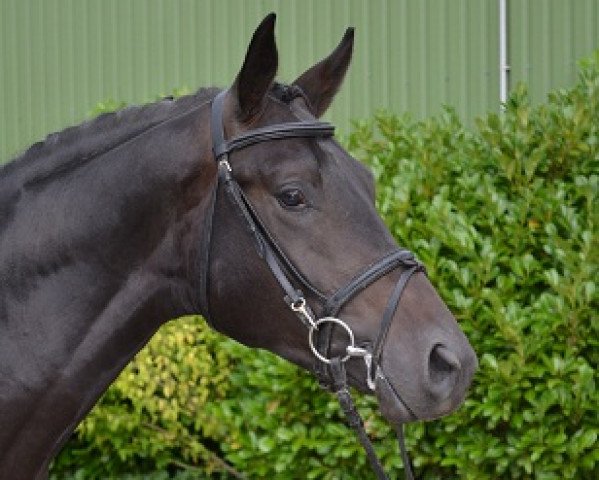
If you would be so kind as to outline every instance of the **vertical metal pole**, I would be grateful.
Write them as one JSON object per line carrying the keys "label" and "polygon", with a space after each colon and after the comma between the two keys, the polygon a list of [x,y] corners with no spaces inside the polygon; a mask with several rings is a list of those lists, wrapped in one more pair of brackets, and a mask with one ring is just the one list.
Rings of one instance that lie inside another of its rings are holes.
{"label": "vertical metal pole", "polygon": [[508,77],[510,68],[508,64],[508,53],[507,20],[507,0],[499,0],[499,72],[500,76],[499,81],[499,90],[501,109],[503,109],[508,96]]}

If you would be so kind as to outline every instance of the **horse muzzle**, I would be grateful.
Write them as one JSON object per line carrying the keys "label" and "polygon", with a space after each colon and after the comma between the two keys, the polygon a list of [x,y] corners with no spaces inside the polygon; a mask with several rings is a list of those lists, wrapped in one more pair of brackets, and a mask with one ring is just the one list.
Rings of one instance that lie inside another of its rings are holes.
{"label": "horse muzzle", "polygon": [[411,368],[406,372],[393,368],[386,359],[376,368],[374,391],[378,400],[381,413],[393,426],[418,420],[430,420],[444,416],[456,410],[463,402],[478,364],[476,355],[467,341],[454,346],[438,343],[432,345],[419,361],[414,363],[419,367]]}

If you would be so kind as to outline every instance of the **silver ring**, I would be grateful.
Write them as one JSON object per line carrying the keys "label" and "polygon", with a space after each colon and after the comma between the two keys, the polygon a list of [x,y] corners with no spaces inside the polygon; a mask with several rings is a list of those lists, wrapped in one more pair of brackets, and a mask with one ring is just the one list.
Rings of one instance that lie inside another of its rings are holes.
{"label": "silver ring", "polygon": [[[318,326],[323,323],[327,323],[328,322],[337,324],[343,327],[347,333],[349,337],[350,341],[349,347],[355,347],[355,341],[353,332],[347,324],[341,320],[337,318],[333,317],[325,317],[317,320],[314,325],[310,327],[308,338],[310,347],[315,356],[321,361],[327,364],[331,364],[331,360],[325,357],[318,352],[314,345],[313,331],[318,330]],[[347,361],[351,356],[348,354],[340,360],[343,362]]]}

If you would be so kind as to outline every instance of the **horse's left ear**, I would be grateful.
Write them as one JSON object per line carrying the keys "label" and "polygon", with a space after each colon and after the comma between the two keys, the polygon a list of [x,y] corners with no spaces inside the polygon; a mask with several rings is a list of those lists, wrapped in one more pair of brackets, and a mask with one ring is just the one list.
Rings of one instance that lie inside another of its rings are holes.
{"label": "horse's left ear", "polygon": [[257,28],[250,43],[242,68],[238,74],[232,89],[237,96],[238,106],[238,116],[243,121],[247,121],[260,112],[263,99],[273,82],[278,66],[278,55],[274,33],[276,15],[272,13],[265,17]]}
{"label": "horse's left ear", "polygon": [[354,34],[354,28],[350,27],[346,31],[340,43],[330,55],[306,71],[298,78],[293,83],[301,88],[310,102],[315,116],[319,117],[325,112],[332,101],[344,78],[352,57]]}

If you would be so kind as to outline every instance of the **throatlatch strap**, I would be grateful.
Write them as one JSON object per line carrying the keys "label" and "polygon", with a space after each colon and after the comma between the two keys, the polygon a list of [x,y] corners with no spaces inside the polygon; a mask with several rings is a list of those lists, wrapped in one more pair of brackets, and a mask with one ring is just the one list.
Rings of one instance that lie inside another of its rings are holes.
{"label": "throatlatch strap", "polygon": [[203,224],[202,236],[200,242],[199,263],[200,261],[200,283],[199,300],[200,312],[212,328],[216,328],[210,313],[209,294],[210,284],[209,286],[210,272],[210,252],[214,213],[218,187],[218,180],[213,187],[208,202],[207,214]]}

